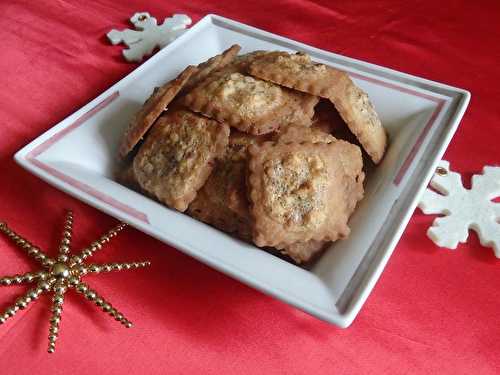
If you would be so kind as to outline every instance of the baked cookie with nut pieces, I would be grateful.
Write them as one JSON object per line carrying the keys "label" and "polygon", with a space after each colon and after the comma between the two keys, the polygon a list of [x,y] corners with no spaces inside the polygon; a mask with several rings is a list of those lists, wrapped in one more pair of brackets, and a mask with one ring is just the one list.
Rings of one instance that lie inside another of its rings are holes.
{"label": "baked cookie with nut pieces", "polygon": [[246,75],[250,65],[254,61],[259,57],[269,53],[271,53],[267,51],[257,50],[252,52],[240,55],[235,56],[233,60],[229,63],[216,69],[211,71],[205,78],[199,82],[199,86],[205,86],[213,81],[229,74],[236,73],[240,73]]}
{"label": "baked cookie with nut pieces", "polygon": [[232,130],[229,138],[229,142],[226,154],[222,161],[227,169],[231,171],[227,174],[231,177],[227,180],[227,199],[228,207],[242,220],[250,222],[249,204],[247,196],[247,188],[246,181],[248,158],[248,154],[247,150],[250,145],[259,145],[273,138],[268,134],[257,136],[235,130]]}
{"label": "baked cookie with nut pieces", "polygon": [[360,198],[358,194],[352,194],[352,185],[363,184],[359,182],[362,172],[362,157],[360,148],[345,141],[336,141],[331,143],[276,143],[268,142],[259,147],[254,145],[248,148],[250,157],[249,164],[248,186],[252,217],[254,221],[253,240],[257,246],[271,246],[281,250],[287,246],[298,242],[317,241],[334,241],[340,238],[345,238],[350,232],[347,222],[352,208]]}
{"label": "baked cookie with nut pieces", "polygon": [[168,104],[172,101],[189,79],[198,69],[193,66],[188,66],[177,78],[160,87],[155,88],[152,94],[145,102],[141,109],[136,113],[124,135],[119,149],[119,153],[121,157],[125,157],[137,144],[147,132],[156,120],[166,108]]}
{"label": "baked cookie with nut pieces", "polygon": [[279,129],[280,131],[290,125],[297,125],[299,126],[308,127],[312,125],[312,121],[315,111],[315,107],[319,101],[319,97],[293,90],[288,92],[290,98],[289,113],[283,119]]}
{"label": "baked cookie with nut pieces", "polygon": [[226,125],[185,110],[175,110],[167,113],[158,119],[146,140],[140,149],[133,162],[135,175],[141,187],[146,191],[168,206],[182,212],[186,210],[189,204],[195,199],[197,191],[203,186],[213,169],[215,163],[215,159],[223,155],[228,142],[229,132],[229,127]]}
{"label": "baked cookie with nut pieces", "polygon": [[253,144],[260,144],[271,139],[268,135],[257,136],[237,131],[233,129],[230,134],[229,141],[224,156],[217,160],[216,165],[208,180],[198,193],[197,197],[188,208],[188,214],[226,232],[233,233],[243,240],[251,242],[251,218],[247,193],[246,181],[247,163],[247,148]]}
{"label": "baked cookie with nut pieces", "polygon": [[362,90],[351,82],[344,82],[345,88],[339,92],[337,96],[330,98],[342,118],[346,123],[349,129],[354,135],[375,164],[378,164],[383,158],[387,145],[387,135],[373,106],[369,99],[367,93]]}
{"label": "baked cookie with nut pieces", "polygon": [[250,65],[248,69],[249,73],[254,76],[283,86],[325,98],[330,98],[335,96],[339,82],[349,79],[348,75],[344,72],[326,65],[313,62],[308,54],[302,53],[288,54],[290,53],[279,51],[275,51],[257,57]]}
{"label": "baked cookie with nut pieces", "polygon": [[277,130],[282,123],[288,123],[292,120],[305,122],[304,125],[310,125],[314,107],[313,102],[307,95],[282,88],[278,85],[236,72],[231,72],[232,67],[228,67],[228,70],[216,71],[212,77],[208,77],[204,83],[199,85],[184,97],[183,103],[193,111],[201,113],[206,116],[227,124],[241,131],[257,135],[264,134]]}
{"label": "baked cookie with nut pieces", "polygon": [[219,189],[223,186],[219,184],[220,175],[216,167],[205,185],[198,192],[195,199],[191,203],[186,212],[192,217],[223,231],[237,236],[244,240],[251,240],[250,226],[247,219],[243,220],[233,211],[229,208],[226,201],[227,195],[224,189]]}
{"label": "baked cookie with nut pieces", "polygon": [[235,58],[241,49],[241,46],[235,44],[220,54],[212,57],[206,61],[202,63],[197,66],[197,72],[191,76],[182,91],[187,92],[194,88],[198,84],[202,81],[213,72],[226,66],[232,62]]}
{"label": "baked cookie with nut pieces", "polygon": [[233,233],[243,240],[251,242],[251,219],[246,185],[247,157],[247,148],[253,144],[260,144],[271,139],[268,135],[255,136],[232,129],[230,134],[229,141],[225,154],[217,161],[214,169],[204,186],[200,189],[196,198],[190,205],[187,211],[189,215],[228,233]]}
{"label": "baked cookie with nut pieces", "polygon": [[333,103],[351,131],[356,137],[375,163],[379,163],[383,156],[387,145],[387,135],[373,106],[365,92],[355,85],[347,73],[326,65],[313,62],[309,55],[302,53],[290,54],[286,52],[273,52],[256,58],[250,65],[249,71],[253,76],[294,89],[329,99]]}
{"label": "baked cookie with nut pieces", "polygon": [[188,214],[225,232],[232,233],[245,240],[251,240],[250,223],[250,217],[246,192],[247,147],[251,144],[257,143],[267,136],[256,136],[236,131],[231,131],[225,154],[217,161],[215,167],[207,181],[199,191],[197,197],[190,205],[188,209]]}

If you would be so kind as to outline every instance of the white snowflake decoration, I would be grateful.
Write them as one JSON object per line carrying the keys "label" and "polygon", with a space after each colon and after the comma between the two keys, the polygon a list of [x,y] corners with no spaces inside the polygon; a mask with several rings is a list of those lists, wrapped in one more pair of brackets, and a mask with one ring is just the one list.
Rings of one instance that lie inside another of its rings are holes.
{"label": "white snowflake decoration", "polygon": [[193,22],[187,15],[181,14],[175,14],[171,17],[165,19],[162,25],[158,25],[156,18],[152,17],[146,12],[140,12],[134,14],[130,19],[136,30],[127,29],[120,31],[112,29],[107,35],[111,43],[115,45],[122,42],[129,47],[121,52],[127,61],[140,62],[144,56],[151,54],[155,48],[163,48],[185,32],[186,27]]}
{"label": "white snowflake decoration", "polygon": [[446,216],[437,218],[427,232],[428,237],[439,246],[456,250],[458,243],[465,243],[468,237],[468,230],[472,229],[478,234],[481,245],[493,248],[496,257],[500,259],[500,204],[491,201],[500,195],[500,167],[484,166],[482,175],[473,175],[471,190],[464,188],[461,179],[461,174],[449,171],[449,162],[442,160],[439,165],[434,176],[431,181],[430,186],[441,194],[429,189],[424,192],[420,198],[419,207],[425,214],[442,214]]}

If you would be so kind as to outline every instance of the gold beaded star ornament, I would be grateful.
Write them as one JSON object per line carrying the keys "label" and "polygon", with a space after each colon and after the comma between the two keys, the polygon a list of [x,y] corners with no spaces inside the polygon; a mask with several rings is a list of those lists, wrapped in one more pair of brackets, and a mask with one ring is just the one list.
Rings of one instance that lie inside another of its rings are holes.
{"label": "gold beaded star ornament", "polygon": [[42,264],[43,268],[41,271],[0,278],[0,285],[4,286],[35,282],[36,286],[17,299],[14,305],[7,308],[0,316],[0,324],[4,323],[29,304],[39,298],[41,294],[52,291],[54,294],[52,300],[52,316],[50,320],[48,353],[52,353],[55,351],[65,294],[68,289],[73,288],[85,297],[126,327],[130,328],[132,324],[127,318],[96,292],[80,279],[86,274],[134,269],[149,266],[150,262],[117,263],[103,264],[83,264],[84,260],[92,255],[101,248],[126,227],[125,223],[120,223],[84,249],[77,255],[70,256],[70,247],[72,234],[73,220],[72,212],[68,211],[60,244],[58,257],[54,259],[49,257],[37,247],[10,229],[6,223],[0,222],[0,231],[7,235],[15,244],[29,255]]}

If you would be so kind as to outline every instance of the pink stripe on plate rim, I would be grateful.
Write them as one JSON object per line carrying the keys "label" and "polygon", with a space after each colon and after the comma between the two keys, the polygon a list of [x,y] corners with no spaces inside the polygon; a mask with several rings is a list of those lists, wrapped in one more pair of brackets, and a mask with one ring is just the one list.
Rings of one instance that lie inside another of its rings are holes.
{"label": "pink stripe on plate rim", "polygon": [[149,224],[149,221],[146,214],[137,210],[122,202],[76,179],[61,172],[37,159],[37,157],[63,138],[71,132],[76,129],[97,113],[106,107],[119,97],[119,90],[115,92],[100,102],[88,111],[83,114],[72,123],[51,136],[46,140],[34,148],[26,157],[32,164],[54,177],[108,205],[128,215]]}

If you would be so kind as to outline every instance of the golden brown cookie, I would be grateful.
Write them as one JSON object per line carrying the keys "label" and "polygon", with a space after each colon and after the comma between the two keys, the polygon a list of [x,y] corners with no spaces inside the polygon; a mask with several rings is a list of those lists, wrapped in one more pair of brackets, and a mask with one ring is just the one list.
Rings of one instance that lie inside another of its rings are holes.
{"label": "golden brown cookie", "polygon": [[292,90],[287,92],[290,94],[290,102],[293,103],[289,106],[290,110],[287,116],[286,115],[281,124],[280,129],[286,128],[289,125],[298,125],[308,127],[312,125],[312,120],[314,115],[314,111],[315,107],[319,100],[319,97],[311,95],[297,91]]}
{"label": "golden brown cookie", "polygon": [[134,160],[134,172],[141,187],[167,205],[183,213],[194,199],[197,192],[207,180],[214,166],[215,159],[223,155],[228,142],[229,132],[228,126],[185,110],[174,110],[168,112],[158,119]]}
{"label": "golden brown cookie", "polygon": [[239,216],[229,209],[225,200],[225,192],[217,189],[214,196],[214,188],[217,183],[213,180],[217,178],[218,172],[216,167],[204,187],[198,191],[196,198],[192,201],[188,208],[187,213],[194,218],[213,226],[216,228],[228,233],[233,234],[247,241],[251,239],[251,233],[249,224],[247,220],[242,220]]}
{"label": "golden brown cookie", "polygon": [[255,144],[261,144],[272,139],[270,135],[263,135],[257,136],[233,130],[230,135],[229,142],[226,154],[223,160],[226,164],[226,168],[231,170],[227,185],[227,203],[229,208],[243,220],[250,221],[249,203],[247,196],[246,179],[248,155],[247,150],[250,145]]}
{"label": "golden brown cookie", "polygon": [[119,150],[120,157],[125,157],[137,144],[150,128],[156,120],[166,108],[169,103],[171,102],[193,74],[198,70],[192,66],[188,66],[177,78],[160,87],[155,88],[152,94],[146,101],[141,109],[134,117],[124,135]]}
{"label": "golden brown cookie", "polygon": [[270,53],[267,51],[257,50],[252,52],[236,56],[230,63],[223,67],[215,71],[207,77],[207,81],[212,78],[216,78],[229,73],[239,73],[243,74],[248,75],[248,70],[251,63],[257,58],[264,55]]}
{"label": "golden brown cookie", "polygon": [[[315,113],[312,120],[311,129],[319,130],[331,135],[337,139],[341,139],[354,144],[362,148],[362,146],[346,125],[344,121],[332,103],[328,100],[322,99],[315,108]],[[365,152],[362,156],[365,157]]]}
{"label": "golden brown cookie", "polygon": [[134,169],[133,167],[133,163],[129,163],[122,169],[117,173],[116,177],[118,182],[134,190],[139,191],[140,191],[140,186],[135,175]]}
{"label": "golden brown cookie", "polygon": [[273,52],[256,58],[249,67],[249,72],[259,78],[301,91],[326,98],[331,100],[350,129],[358,139],[363,147],[375,163],[379,163],[383,156],[387,142],[387,135],[367,94],[354,84],[347,73],[325,65],[313,62],[308,55],[303,53],[289,54],[285,52]]}
{"label": "golden brown cookie", "polygon": [[369,99],[368,95],[351,81],[346,83],[345,89],[336,96],[330,99],[334,104],[342,118],[375,164],[379,163],[383,157],[387,146],[387,135],[373,106]]}
{"label": "golden brown cookie", "polygon": [[312,62],[308,54],[300,53],[290,54],[286,52],[275,51],[258,57],[249,65],[249,73],[253,76],[304,92],[329,99],[335,95],[339,83],[345,80],[350,80],[346,73],[322,64]]}
{"label": "golden brown cookie", "polygon": [[[257,135],[271,132],[279,128],[282,123],[289,122],[291,117],[302,119],[308,115],[312,117],[311,100],[298,94],[280,87],[274,84],[239,73],[231,73],[223,70],[208,78],[204,84],[199,85],[185,96],[183,103],[192,110],[203,114],[218,121],[223,122],[242,131]],[[293,115],[294,111],[298,113]]]}
{"label": "golden brown cookie", "polygon": [[312,257],[320,252],[326,248],[326,246],[330,244],[330,242],[324,241],[319,241],[311,240],[306,242],[300,242],[286,246],[281,250],[279,250],[281,253],[287,255],[291,258],[298,264],[300,264],[309,261]]}
{"label": "golden brown cookie", "polygon": [[[290,104],[287,112],[283,114],[281,121],[282,127],[291,124],[297,124],[306,126],[310,126],[312,122],[312,118],[314,114],[314,108],[320,98],[296,91],[290,90],[285,90]],[[237,56],[229,63],[217,69],[212,70],[210,74],[206,75],[204,79],[198,82],[197,86],[202,87],[206,87],[212,82],[223,79],[228,76],[234,73],[238,73],[247,76],[247,70],[251,63],[257,58],[271,52],[257,50],[246,54]],[[182,98],[183,106],[191,102],[189,97],[187,101]]]}
{"label": "golden brown cookie", "polygon": [[256,136],[233,129],[230,134],[229,141],[225,154],[218,160],[215,168],[207,181],[200,191],[197,197],[189,207],[188,213],[192,216],[226,232],[231,233],[248,242],[252,241],[251,224],[251,218],[247,196],[246,179],[248,152],[247,148],[253,144],[260,144],[271,139],[268,135]]}
{"label": "golden brown cookie", "polygon": [[218,160],[214,169],[206,183],[200,190],[197,197],[191,204],[187,210],[190,215],[226,232],[234,233],[239,237],[247,241],[251,241],[251,226],[246,187],[247,151],[247,147],[252,144],[262,143],[267,137],[263,136],[256,136],[236,131],[232,131],[229,138],[229,142],[225,155]]}
{"label": "golden brown cookie", "polygon": [[335,128],[335,126],[333,123],[319,119],[315,115],[312,120],[312,124],[311,127],[312,129],[316,129],[330,135],[334,132]]}
{"label": "golden brown cookie", "polygon": [[362,160],[360,148],[345,141],[337,141],[330,143],[292,143],[288,144],[267,142],[260,146],[251,145],[248,150],[250,155],[249,166],[248,185],[252,219],[254,220],[253,239],[257,246],[270,246],[282,249],[297,242],[318,241],[333,241],[347,236],[350,230],[346,224],[352,208],[360,198],[358,191],[353,185],[362,187]]}
{"label": "golden brown cookie", "polygon": [[234,43],[230,48],[226,50],[222,53],[213,57],[202,63],[197,66],[197,72],[191,76],[183,89],[183,92],[187,92],[194,88],[198,84],[202,81],[213,72],[224,67],[233,61],[239,52],[242,47]]}
{"label": "golden brown cookie", "polygon": [[312,123],[311,127],[314,129],[317,129],[329,134],[335,135],[340,129],[349,132],[349,131],[345,125],[345,123],[340,116],[332,103],[327,99],[322,98],[316,106],[314,110],[314,115],[312,119]]}
{"label": "golden brown cookie", "polygon": [[261,50],[258,50],[237,56],[231,64],[238,67],[238,71],[242,73],[248,73],[248,71],[250,64],[258,58],[271,52],[267,51]]}
{"label": "golden brown cookie", "polygon": [[281,132],[279,134],[277,138],[278,142],[285,143],[299,143],[303,142],[320,143],[330,143],[336,141],[336,138],[320,129],[316,128],[293,125],[287,127]]}
{"label": "golden brown cookie", "polygon": [[226,155],[216,162],[216,164],[210,176],[202,188],[200,189],[196,198],[190,205],[188,209],[188,214],[198,219],[214,226],[228,233],[237,233],[242,225],[239,217],[234,211],[229,208],[229,188],[239,184],[241,176],[239,165],[230,161],[227,157],[227,152]]}
{"label": "golden brown cookie", "polygon": [[[232,61],[224,65],[221,65],[215,69],[214,69],[202,79],[197,82],[196,86],[206,86],[210,83],[227,75],[234,73],[238,73],[242,74],[247,75],[247,71],[250,65],[256,58],[265,54],[270,53],[265,51],[255,51],[253,52],[237,56],[234,57]],[[191,90],[183,90],[185,93],[190,91],[195,87],[190,87]]]}

